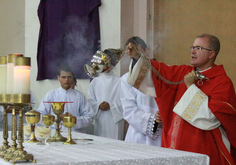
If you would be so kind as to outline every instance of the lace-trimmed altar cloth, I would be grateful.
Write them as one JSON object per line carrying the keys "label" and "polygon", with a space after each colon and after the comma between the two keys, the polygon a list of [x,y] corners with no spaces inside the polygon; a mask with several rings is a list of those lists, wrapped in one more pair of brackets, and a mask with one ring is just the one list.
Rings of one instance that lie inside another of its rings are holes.
{"label": "lace-trimmed altar cloth", "polygon": [[[141,144],[130,143],[122,141],[85,134],[76,132],[72,132],[72,137],[77,144],[75,145],[65,145],[60,142],[53,142],[48,145],[42,146],[35,143],[23,143],[24,148],[28,154],[33,154],[36,161],[36,163],[24,162],[18,163],[21,165],[112,165],[157,165],[175,165],[179,164],[184,165],[209,165],[209,157],[206,155],[189,152],[181,151],[170,149],[158,147]],[[12,161],[6,162],[2,159],[0,159],[0,165],[10,165]],[[67,132],[62,132],[63,137],[67,137],[68,136]],[[4,138],[0,137],[0,143],[2,144]],[[83,139],[93,139],[93,141],[85,140]],[[11,141],[8,137],[9,144],[11,144]],[[8,135],[11,135],[10,131]],[[2,130],[0,133],[2,134]]]}

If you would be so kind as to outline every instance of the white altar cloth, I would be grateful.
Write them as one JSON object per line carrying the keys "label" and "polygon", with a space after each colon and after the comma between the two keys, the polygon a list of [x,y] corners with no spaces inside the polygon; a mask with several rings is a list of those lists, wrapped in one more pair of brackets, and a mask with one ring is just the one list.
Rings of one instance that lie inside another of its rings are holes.
{"label": "white altar cloth", "polygon": [[[48,145],[38,145],[35,143],[23,143],[24,149],[29,154],[33,154],[36,161],[36,163],[26,162],[17,162],[14,164],[25,165],[158,165],[209,165],[209,157],[206,155],[193,153],[158,147],[153,146],[149,146],[142,144],[137,144],[106,138],[76,132],[72,132],[72,137],[77,144],[73,145],[66,145],[61,142],[53,142]],[[12,161],[7,162],[0,158],[0,165],[10,165]],[[3,139],[1,130],[0,135],[0,145],[2,145]],[[63,137],[68,137],[67,132],[62,132]],[[10,132],[8,140],[11,146],[11,134]],[[93,139],[93,141],[87,141],[82,139]]]}

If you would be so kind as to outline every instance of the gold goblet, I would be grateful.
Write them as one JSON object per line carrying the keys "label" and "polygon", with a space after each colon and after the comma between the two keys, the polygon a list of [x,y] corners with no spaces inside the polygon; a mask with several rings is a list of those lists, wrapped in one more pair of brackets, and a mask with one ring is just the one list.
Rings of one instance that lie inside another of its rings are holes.
{"label": "gold goblet", "polygon": [[46,103],[51,103],[53,111],[53,112],[57,117],[55,121],[56,123],[56,131],[53,137],[50,138],[46,141],[51,142],[64,142],[68,139],[64,137],[60,134],[60,127],[59,129],[61,121],[61,120],[59,116],[64,113],[64,109],[65,103],[73,103],[71,102],[43,102]]}
{"label": "gold goblet", "polygon": [[[35,124],[37,124],[40,120],[40,114],[42,113],[35,111],[37,110],[30,110],[29,112],[25,113],[25,118],[27,123],[30,124],[31,128],[31,132],[30,139],[27,141],[25,142],[28,143],[40,142],[36,139],[35,134]],[[27,129],[27,125],[24,126],[24,131],[27,135],[27,132],[25,132],[29,129]]]}
{"label": "gold goblet", "polygon": [[71,137],[71,128],[75,126],[76,124],[77,119],[76,117],[71,115],[72,114],[67,114],[63,119],[63,123],[65,127],[68,127],[68,140],[62,144],[75,144],[77,143],[73,141]]}
{"label": "gold goblet", "polygon": [[47,114],[42,117],[42,121],[44,125],[49,126],[53,125],[55,121],[55,116],[50,114]]}

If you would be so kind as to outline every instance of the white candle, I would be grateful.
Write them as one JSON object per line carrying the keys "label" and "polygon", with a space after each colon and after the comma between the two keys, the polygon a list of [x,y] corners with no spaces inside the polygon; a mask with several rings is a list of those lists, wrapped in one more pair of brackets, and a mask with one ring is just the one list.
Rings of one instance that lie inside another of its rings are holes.
{"label": "white candle", "polygon": [[7,78],[7,60],[6,56],[0,56],[0,94],[6,94]]}
{"label": "white candle", "polygon": [[14,85],[14,64],[12,63],[7,63],[7,94],[13,94],[14,92],[13,83]]}
{"label": "white candle", "polygon": [[14,61],[15,57],[23,57],[23,55],[21,54],[8,54],[7,57],[7,88],[6,90],[7,94],[14,94]]}
{"label": "white candle", "polygon": [[30,67],[28,66],[15,66],[14,69],[14,94],[30,94]]}
{"label": "white candle", "polygon": [[14,94],[30,94],[30,58],[24,57],[17,57],[15,58],[14,75]]}

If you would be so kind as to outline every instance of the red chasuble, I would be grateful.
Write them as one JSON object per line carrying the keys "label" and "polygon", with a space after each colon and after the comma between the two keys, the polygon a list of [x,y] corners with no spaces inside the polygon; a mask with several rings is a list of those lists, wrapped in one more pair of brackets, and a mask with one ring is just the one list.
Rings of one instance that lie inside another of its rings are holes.
{"label": "red chasuble", "polygon": [[[231,153],[229,153],[222,140],[220,129],[218,128],[211,130],[202,130],[192,125],[173,112],[173,109],[187,89],[187,88],[184,82],[178,85],[172,85],[168,84],[159,78],[153,73],[152,74],[157,97],[156,99],[163,123],[162,146],[168,148],[205,154],[209,156],[211,165],[216,165],[235,164],[236,156],[235,152],[236,144],[236,102],[235,91],[232,82],[227,76],[222,65],[217,65],[202,73],[210,80],[203,80],[203,85],[199,86],[196,80],[195,85],[208,96],[208,107],[221,123],[231,145]],[[184,79],[185,75],[194,69],[193,67],[184,65],[178,66],[168,66],[163,63],[160,63],[156,61],[151,61],[153,67],[166,79],[173,82],[178,82]]]}

